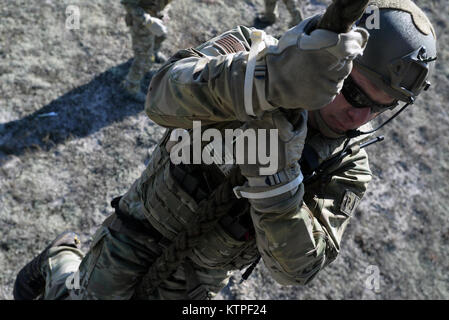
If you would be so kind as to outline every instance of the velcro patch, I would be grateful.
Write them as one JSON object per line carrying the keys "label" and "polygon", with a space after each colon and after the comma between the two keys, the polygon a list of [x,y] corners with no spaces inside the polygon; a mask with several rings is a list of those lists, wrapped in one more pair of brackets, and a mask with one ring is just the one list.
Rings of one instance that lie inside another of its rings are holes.
{"label": "velcro patch", "polygon": [[214,45],[218,47],[227,53],[236,53],[240,51],[245,51],[245,46],[244,48],[243,44],[240,42],[241,41],[231,34],[229,34],[224,37],[217,40]]}
{"label": "velcro patch", "polygon": [[357,207],[360,201],[360,199],[355,193],[348,190],[346,190],[345,194],[341,203],[340,210],[341,212],[347,216],[352,216],[353,213]]}

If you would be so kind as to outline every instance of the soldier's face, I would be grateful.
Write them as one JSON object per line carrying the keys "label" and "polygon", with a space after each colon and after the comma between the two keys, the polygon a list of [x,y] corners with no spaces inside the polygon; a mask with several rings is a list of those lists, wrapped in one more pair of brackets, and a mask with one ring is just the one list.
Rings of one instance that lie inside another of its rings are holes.
{"label": "soldier's face", "polygon": [[[345,98],[341,92],[331,103],[321,109],[320,112],[323,119],[330,128],[337,132],[342,133],[346,131],[358,128],[376,117],[380,113],[371,113],[371,109],[369,107],[363,108],[354,108]],[[391,103],[395,100],[382,90],[378,88],[359,72],[354,68],[350,74],[359,87],[374,101],[383,104],[387,104]]]}

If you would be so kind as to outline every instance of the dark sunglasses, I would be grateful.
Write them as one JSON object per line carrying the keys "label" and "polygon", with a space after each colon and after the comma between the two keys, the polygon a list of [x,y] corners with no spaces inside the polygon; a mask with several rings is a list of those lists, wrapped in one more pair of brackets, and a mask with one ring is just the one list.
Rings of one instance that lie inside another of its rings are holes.
{"label": "dark sunglasses", "polygon": [[348,76],[345,80],[341,91],[346,100],[355,108],[364,108],[368,107],[371,109],[371,113],[381,112],[395,108],[399,103],[397,99],[390,104],[381,104],[374,101],[358,86],[351,76]]}

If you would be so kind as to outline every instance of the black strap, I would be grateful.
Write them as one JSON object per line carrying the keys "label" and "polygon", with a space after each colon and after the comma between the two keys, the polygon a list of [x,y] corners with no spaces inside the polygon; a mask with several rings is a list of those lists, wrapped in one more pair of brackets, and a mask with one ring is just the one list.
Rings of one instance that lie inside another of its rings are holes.
{"label": "black strap", "polygon": [[318,154],[314,149],[313,147],[306,143],[304,146],[300,161],[301,171],[305,177],[313,173],[319,166],[319,158]]}
{"label": "black strap", "polygon": [[249,277],[259,262],[261,258],[261,256],[262,255],[258,254],[256,259],[246,270],[242,276],[241,281],[238,283],[240,284],[244,281],[246,281]]}
{"label": "black strap", "polygon": [[119,205],[120,199],[123,197],[121,196],[115,198],[111,201],[111,205],[115,210],[115,214],[117,218],[121,221],[126,228],[136,232],[146,234],[151,236],[156,242],[160,242],[164,238],[162,234],[151,225],[148,221],[144,220],[140,220],[133,217],[127,214],[120,210]]}

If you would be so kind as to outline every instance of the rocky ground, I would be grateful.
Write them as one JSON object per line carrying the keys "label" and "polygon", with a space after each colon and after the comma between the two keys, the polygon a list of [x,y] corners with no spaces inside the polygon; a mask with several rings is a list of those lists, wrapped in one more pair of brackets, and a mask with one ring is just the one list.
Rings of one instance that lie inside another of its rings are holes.
{"label": "rocky ground", "polygon": [[[0,299],[12,299],[12,287],[17,271],[61,231],[70,228],[81,232],[85,250],[95,229],[111,212],[109,201],[115,196],[122,194],[141,173],[162,130],[144,115],[142,104],[126,99],[119,91],[118,84],[129,68],[132,56],[129,36],[123,17],[125,12],[118,1],[82,0],[46,1],[5,0],[0,10]],[[282,287],[275,283],[261,262],[247,282],[237,285],[241,272],[235,272],[230,284],[218,295],[220,299],[449,299],[449,251],[449,187],[448,142],[449,116],[445,105],[449,102],[448,26],[449,8],[445,0],[418,0],[418,5],[422,6],[433,22],[439,37],[439,57],[431,91],[424,94],[413,107],[382,131],[387,140],[369,149],[374,178],[369,190],[347,230],[339,258],[306,287]],[[239,24],[251,26],[257,11],[262,9],[263,0],[174,0],[167,25],[171,33],[163,46],[164,53],[170,55],[180,48],[190,47]],[[281,2],[278,22],[265,30],[276,36],[286,30],[290,16]],[[65,27],[68,5],[78,6],[80,10],[80,28],[72,31]],[[329,1],[301,1],[307,15],[324,10]],[[372,288],[370,280],[377,269],[380,273],[379,287]],[[160,65],[154,64],[146,78],[143,89]]]}

